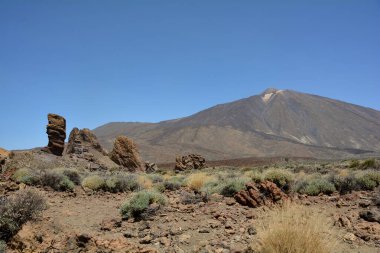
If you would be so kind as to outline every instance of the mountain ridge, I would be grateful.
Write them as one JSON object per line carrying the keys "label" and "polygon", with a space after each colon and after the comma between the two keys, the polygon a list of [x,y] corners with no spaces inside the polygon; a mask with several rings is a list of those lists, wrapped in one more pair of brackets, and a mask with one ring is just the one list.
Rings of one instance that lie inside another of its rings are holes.
{"label": "mountain ridge", "polygon": [[303,156],[327,158],[332,157],[344,157],[355,153],[376,152],[380,151],[380,112],[372,109],[325,97],[288,90],[279,90],[270,87],[260,94],[223,104],[219,104],[183,118],[161,121],[156,123],[136,122],[112,122],[103,125],[93,130],[101,143],[109,150],[116,135],[126,135],[135,140],[141,151],[143,158],[159,162],[165,162],[172,161],[176,154],[193,152],[202,153],[209,159],[227,159],[252,156]]}

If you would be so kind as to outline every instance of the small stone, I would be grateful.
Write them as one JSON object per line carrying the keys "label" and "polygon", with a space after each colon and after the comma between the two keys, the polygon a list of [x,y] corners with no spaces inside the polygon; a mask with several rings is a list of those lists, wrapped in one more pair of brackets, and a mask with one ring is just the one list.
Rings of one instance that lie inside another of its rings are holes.
{"label": "small stone", "polygon": [[205,228],[201,228],[201,230],[200,228],[198,232],[201,233],[210,233],[209,229]]}
{"label": "small stone", "polygon": [[257,233],[257,231],[255,227],[251,225],[250,225],[247,230],[248,234],[251,235],[256,235]]}
{"label": "small stone", "polygon": [[139,241],[141,244],[150,244],[152,241],[152,237],[149,235],[146,236]]}

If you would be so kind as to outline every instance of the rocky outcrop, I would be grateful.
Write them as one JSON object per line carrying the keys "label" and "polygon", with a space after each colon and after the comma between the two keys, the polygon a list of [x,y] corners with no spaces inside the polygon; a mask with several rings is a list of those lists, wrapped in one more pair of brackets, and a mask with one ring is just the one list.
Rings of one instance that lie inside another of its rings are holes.
{"label": "rocky outcrop", "polygon": [[175,171],[181,171],[195,169],[201,169],[205,167],[205,162],[206,162],[204,157],[200,155],[196,154],[192,154],[188,155],[182,156],[177,156],[176,158]]}
{"label": "rocky outcrop", "polygon": [[48,144],[49,145],[42,150],[51,153],[55,155],[60,156],[63,154],[66,135],[66,120],[62,116],[55,114],[48,114],[48,119],[47,132],[49,140]]}
{"label": "rocky outcrop", "polygon": [[265,205],[265,206],[269,206],[282,201],[282,200],[287,199],[287,195],[281,191],[281,189],[277,187],[277,185],[269,181],[265,181],[257,184],[251,182],[246,184],[246,190],[239,191],[235,196],[235,200],[242,205],[252,207],[254,208]]}
{"label": "rocky outcrop", "polygon": [[155,173],[153,172],[157,171],[158,168],[156,164],[155,163],[151,163],[148,161],[146,162],[145,163],[145,172],[148,173]]}
{"label": "rocky outcrop", "polygon": [[103,149],[99,143],[95,134],[90,130],[86,128],[80,130],[77,128],[73,128],[73,129],[70,133],[68,142],[66,150],[66,154],[73,154],[80,157],[84,158],[90,154],[92,150],[96,150],[101,153],[105,155],[106,155],[106,153]]}
{"label": "rocky outcrop", "polygon": [[114,143],[113,149],[110,153],[109,156],[113,162],[114,161],[117,164],[123,167],[128,169],[130,171],[141,171],[143,170],[140,158],[138,152],[137,148],[134,142],[127,137],[125,136],[121,136],[117,137]]}
{"label": "rocky outcrop", "polygon": [[12,153],[11,152],[4,149],[0,148],[0,170],[4,164],[5,164],[6,160],[10,158]]}

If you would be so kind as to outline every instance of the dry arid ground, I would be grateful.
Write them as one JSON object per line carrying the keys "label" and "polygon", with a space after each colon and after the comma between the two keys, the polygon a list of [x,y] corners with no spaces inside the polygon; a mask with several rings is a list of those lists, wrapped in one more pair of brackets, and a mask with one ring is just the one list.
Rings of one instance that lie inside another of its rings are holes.
{"label": "dry arid ground", "polygon": [[[289,221],[295,223],[310,218],[322,225],[317,231],[308,232],[308,226],[302,234],[308,234],[307,240],[316,245],[326,242],[327,248],[312,252],[380,252],[380,234],[379,211],[379,178],[378,161],[344,161],[325,163],[320,163],[313,161],[275,161],[271,164],[248,167],[217,167],[178,173],[168,169],[151,174],[140,173],[133,175],[115,170],[111,172],[90,171],[85,168],[75,168],[63,161],[59,163],[49,160],[49,164],[69,167],[70,171],[77,171],[80,179],[79,185],[56,190],[33,182],[32,178],[36,176],[27,167],[14,169],[3,168],[0,195],[10,197],[30,190],[46,199],[46,207],[34,221],[28,221],[7,243],[7,252],[221,252],[308,252],[303,250],[304,245],[298,246],[298,251],[291,250],[285,251],[273,250],[269,244],[268,234],[279,233],[278,241],[286,245],[286,240],[293,240],[288,236],[295,231],[288,225]],[[257,182],[272,179],[283,191],[287,198],[275,204],[264,205],[256,208],[240,205],[234,198],[234,193],[244,189],[245,182]],[[335,179],[355,177],[357,183],[368,175],[372,175],[374,179],[367,190],[357,188],[348,192],[338,192],[338,182],[333,190],[320,183],[316,190],[311,182],[333,182],[333,174]],[[149,208],[139,210],[141,215],[121,213],[120,211],[137,193],[153,192],[163,197],[164,201],[149,201]],[[111,178],[124,177],[136,179],[136,187],[116,192]],[[295,206],[304,212],[289,211],[294,217],[288,220],[282,211],[287,206]],[[60,174],[65,168],[48,168],[41,166],[43,170],[50,170]],[[376,216],[372,219],[362,218],[365,211],[370,211]],[[94,175],[103,180],[98,186],[94,181]],[[280,236],[283,227],[288,231],[285,235]],[[310,224],[301,222],[297,226]]]}

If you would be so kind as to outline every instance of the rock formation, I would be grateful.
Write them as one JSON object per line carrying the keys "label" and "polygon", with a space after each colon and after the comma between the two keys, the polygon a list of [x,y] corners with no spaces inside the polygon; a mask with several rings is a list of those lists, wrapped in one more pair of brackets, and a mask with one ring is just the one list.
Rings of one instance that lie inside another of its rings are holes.
{"label": "rock formation", "polygon": [[[10,158],[12,153],[11,152],[4,149],[0,148],[0,170],[5,163],[8,158]],[[0,171],[1,173],[1,169]]]}
{"label": "rock formation", "polygon": [[151,163],[148,161],[146,162],[145,163],[145,172],[148,173],[154,173],[158,168],[156,164],[155,163]]}
{"label": "rock formation", "polygon": [[49,145],[42,150],[59,156],[63,154],[66,135],[66,120],[61,116],[54,114],[48,114],[48,119],[47,132],[49,140],[48,144]]}
{"label": "rock formation", "polygon": [[84,156],[87,154],[85,153],[90,153],[91,149],[92,149],[96,150],[105,155],[106,155],[106,153],[103,149],[99,143],[95,134],[90,130],[86,128],[80,130],[77,128],[73,128],[73,129],[70,133],[68,142],[66,150],[66,154],[74,154],[78,156]]}
{"label": "rock formation", "polygon": [[117,137],[114,143],[113,149],[110,153],[109,156],[113,162],[114,161],[117,164],[131,171],[137,171],[137,170],[141,171],[143,170],[140,158],[139,157],[138,151],[136,146],[132,140],[125,136],[121,136]]}
{"label": "rock formation", "polygon": [[175,171],[181,171],[195,169],[201,169],[205,167],[205,158],[200,155],[196,154],[192,154],[188,155],[182,156],[177,156],[176,158]]}
{"label": "rock formation", "polygon": [[281,189],[277,187],[277,185],[272,182],[268,181],[262,182],[257,184],[250,182],[246,184],[246,190],[239,191],[235,196],[235,200],[242,205],[251,207],[255,208],[264,205],[269,206],[273,204],[277,203],[287,198],[287,195],[281,191]]}

